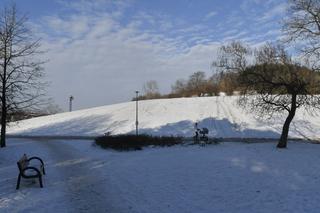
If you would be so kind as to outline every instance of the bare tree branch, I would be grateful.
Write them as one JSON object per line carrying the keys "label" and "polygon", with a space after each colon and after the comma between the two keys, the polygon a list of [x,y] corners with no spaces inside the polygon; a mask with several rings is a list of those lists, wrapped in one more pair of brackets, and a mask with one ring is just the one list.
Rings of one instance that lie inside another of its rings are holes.
{"label": "bare tree branch", "polygon": [[5,146],[6,125],[9,117],[7,116],[22,109],[30,109],[38,107],[43,102],[43,98],[45,94],[44,90],[46,83],[41,80],[44,74],[41,65],[43,65],[43,61],[36,61],[34,58],[40,53],[39,49],[40,45],[39,39],[34,39],[31,30],[26,26],[27,16],[18,16],[15,5],[5,8],[0,15],[0,86],[1,122],[1,147]]}

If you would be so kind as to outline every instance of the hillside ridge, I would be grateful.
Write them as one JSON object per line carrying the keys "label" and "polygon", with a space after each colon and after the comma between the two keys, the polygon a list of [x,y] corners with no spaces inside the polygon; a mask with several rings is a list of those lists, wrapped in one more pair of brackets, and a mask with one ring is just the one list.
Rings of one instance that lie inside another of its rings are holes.
{"label": "hillside ridge", "polygon": [[[147,100],[143,101],[139,101],[139,133],[157,135],[175,135],[179,136],[192,137],[194,133],[194,126],[197,121],[200,128],[203,127],[209,128],[209,137],[228,138],[278,138],[282,129],[282,125],[286,115],[278,116],[271,119],[264,119],[238,106],[236,96],[217,96],[215,97],[201,97]],[[135,102],[127,102],[118,104],[104,106],[63,113],[20,121],[10,124],[8,128],[8,134],[13,135],[18,135],[41,136],[45,135],[56,136],[97,136],[102,135],[108,132],[112,134],[124,134],[135,133]],[[320,129],[320,118],[318,114],[309,115],[304,109],[299,109],[294,119],[290,129],[289,136],[293,138],[310,139],[319,139],[317,133]]]}

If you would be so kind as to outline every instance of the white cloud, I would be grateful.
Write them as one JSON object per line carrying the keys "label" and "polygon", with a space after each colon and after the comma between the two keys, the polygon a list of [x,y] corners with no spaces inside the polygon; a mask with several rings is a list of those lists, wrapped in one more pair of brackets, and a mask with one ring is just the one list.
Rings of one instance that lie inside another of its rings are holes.
{"label": "white cloud", "polygon": [[[43,24],[50,28],[50,31],[55,31],[53,39],[49,35],[43,43],[43,48],[49,50],[45,57],[51,60],[45,65],[51,84],[49,91],[58,104],[65,108],[67,107],[67,97],[71,94],[75,96],[75,108],[81,108],[95,106],[130,100],[135,90],[140,89],[145,81],[152,79],[158,79],[162,91],[168,92],[171,85],[176,79],[186,77],[193,72],[200,69],[210,73],[210,67],[213,51],[217,45],[195,45],[182,51],[178,39],[170,39],[158,34],[152,34],[139,30],[135,22],[122,26],[112,17],[106,15],[90,16],[79,14],[78,16],[64,17],[54,16],[45,18]],[[66,40],[64,34],[68,34],[70,38]]]}
{"label": "white cloud", "polygon": [[[214,41],[225,42],[236,39],[247,40],[254,43],[259,41],[254,41],[259,35],[250,35],[249,29],[243,29],[245,22],[237,12],[231,12],[224,23],[211,29],[202,22],[196,23],[188,23],[184,20],[173,19],[163,14],[150,14],[146,12],[138,12],[124,22],[118,17],[122,17],[130,1],[116,1],[108,0],[69,1],[63,1],[67,10],[77,10],[69,14],[47,16],[43,18],[41,26],[34,27],[42,32],[43,38],[43,48],[49,50],[45,57],[51,60],[44,66],[52,83],[49,92],[60,106],[67,109],[67,99],[70,94],[75,96],[75,108],[82,108],[101,105],[130,100],[134,95],[134,91],[141,88],[146,81],[152,79],[157,79],[162,92],[169,92],[170,86],[176,79],[184,78],[196,71],[201,70],[211,74],[211,64],[219,43]],[[105,5],[112,6],[112,11],[107,11],[100,10]],[[206,15],[207,19],[214,17],[217,13],[213,11]],[[272,35],[277,32],[269,30],[267,34]],[[220,36],[219,40],[214,40],[211,36]],[[171,33],[175,36],[167,36]],[[145,25],[153,26],[147,28]]]}
{"label": "white cloud", "polygon": [[204,18],[206,20],[208,20],[217,15],[217,12],[216,11],[212,11],[207,14],[206,15]]}
{"label": "white cloud", "polygon": [[274,6],[268,10],[260,17],[259,17],[258,21],[261,22],[269,21],[274,19],[278,17],[281,17],[285,12],[287,8],[287,3],[282,3]]}

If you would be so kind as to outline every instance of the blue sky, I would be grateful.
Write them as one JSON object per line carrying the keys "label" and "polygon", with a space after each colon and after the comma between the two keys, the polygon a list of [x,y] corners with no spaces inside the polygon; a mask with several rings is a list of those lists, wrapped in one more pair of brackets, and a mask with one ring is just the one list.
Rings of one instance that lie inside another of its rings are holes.
{"label": "blue sky", "polygon": [[[222,44],[235,40],[241,40],[253,46],[258,46],[267,41],[274,41],[281,38],[281,21],[286,12],[286,0],[173,0],[35,0],[15,0],[19,12],[28,14],[30,26],[34,29],[35,35],[42,38],[42,47],[47,53],[41,57],[50,60],[45,66],[48,79],[51,83],[48,93],[62,109],[67,110],[68,96],[72,94],[75,98],[74,103],[75,108],[79,109],[126,101],[132,99],[135,90],[141,90],[143,83],[149,80],[158,80],[161,92],[169,92],[171,84],[177,79],[186,78],[193,72],[201,70],[211,76],[212,72],[210,65],[216,54],[217,48]],[[0,8],[11,1],[5,0],[0,2]]]}

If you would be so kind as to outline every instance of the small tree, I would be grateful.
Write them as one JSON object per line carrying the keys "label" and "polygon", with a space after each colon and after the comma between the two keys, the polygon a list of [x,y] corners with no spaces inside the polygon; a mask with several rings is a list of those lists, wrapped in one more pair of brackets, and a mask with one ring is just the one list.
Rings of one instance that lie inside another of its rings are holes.
{"label": "small tree", "polygon": [[272,46],[269,44],[261,48],[257,53],[257,63],[240,72],[240,83],[244,89],[241,96],[240,103],[245,106],[251,106],[251,110],[257,111],[261,115],[267,115],[271,116],[275,113],[282,113],[286,111],[288,115],[283,125],[281,136],[277,148],[287,148],[287,141],[290,124],[294,117],[297,109],[302,106],[311,108],[320,106],[320,96],[318,95],[320,91],[320,77],[319,73],[293,62],[283,49],[278,46]]}
{"label": "small tree", "polygon": [[231,95],[235,89],[238,89],[237,80],[239,71],[244,71],[247,67],[249,63],[248,60],[252,55],[252,51],[250,47],[243,43],[239,41],[234,41],[226,45],[220,46],[217,56],[217,60],[213,61],[212,66],[217,74],[219,74],[219,90],[225,92],[229,95]]}
{"label": "small tree", "polygon": [[18,112],[24,109],[35,107],[39,104],[40,98],[43,94],[42,91],[44,84],[40,80],[43,75],[41,67],[42,62],[37,61],[33,58],[38,54],[39,44],[39,40],[34,40],[34,37],[26,24],[26,16],[18,17],[16,9],[14,5],[13,6],[4,8],[0,16],[0,90],[1,113],[1,138],[0,147],[6,147],[6,129],[8,117],[7,114],[14,114],[15,111]]}
{"label": "small tree", "polygon": [[238,41],[234,41],[229,44],[221,46],[217,55],[217,59],[212,63],[212,67],[215,68],[218,73],[225,72],[237,72],[242,71],[246,69],[248,64],[248,56],[251,55],[252,51],[250,47],[243,43]]}
{"label": "small tree", "polygon": [[211,76],[207,81],[205,85],[205,93],[207,93],[211,95],[211,96],[214,95],[218,95],[219,93],[219,85],[218,87],[219,81],[218,76],[214,74],[214,75]]}
{"label": "small tree", "polygon": [[187,84],[185,80],[183,79],[178,79],[180,80],[176,80],[174,84],[171,87],[172,93],[181,97],[186,96],[187,94]]}
{"label": "small tree", "polygon": [[152,80],[148,81],[144,84],[143,89],[145,98],[149,99],[153,98],[157,98],[160,97],[159,89],[158,84],[155,80]]}
{"label": "small tree", "polygon": [[221,72],[220,74],[219,89],[224,92],[228,95],[232,95],[235,90],[239,89],[238,78],[239,73],[237,72]]}
{"label": "small tree", "polygon": [[189,78],[187,85],[188,85],[188,90],[192,92],[190,93],[197,94],[199,96],[205,91],[206,83],[206,77],[204,72],[200,71],[193,73]]}
{"label": "small tree", "polygon": [[[290,124],[294,117],[297,109],[300,107],[305,107],[309,109],[316,108],[320,106],[320,91],[320,75],[314,70],[310,69],[295,62],[289,57],[283,46],[277,45],[267,44],[254,52],[254,56],[250,54],[253,52],[245,45],[238,42],[234,42],[221,48],[219,58],[213,64],[222,70],[228,73],[232,73],[238,75],[239,86],[241,89],[241,94],[239,102],[242,107],[251,106],[251,111],[255,111],[261,116],[267,116],[271,117],[274,113],[280,113],[289,112],[284,124],[277,148],[285,148],[287,145],[287,141]],[[248,60],[252,60],[249,66]]]}

